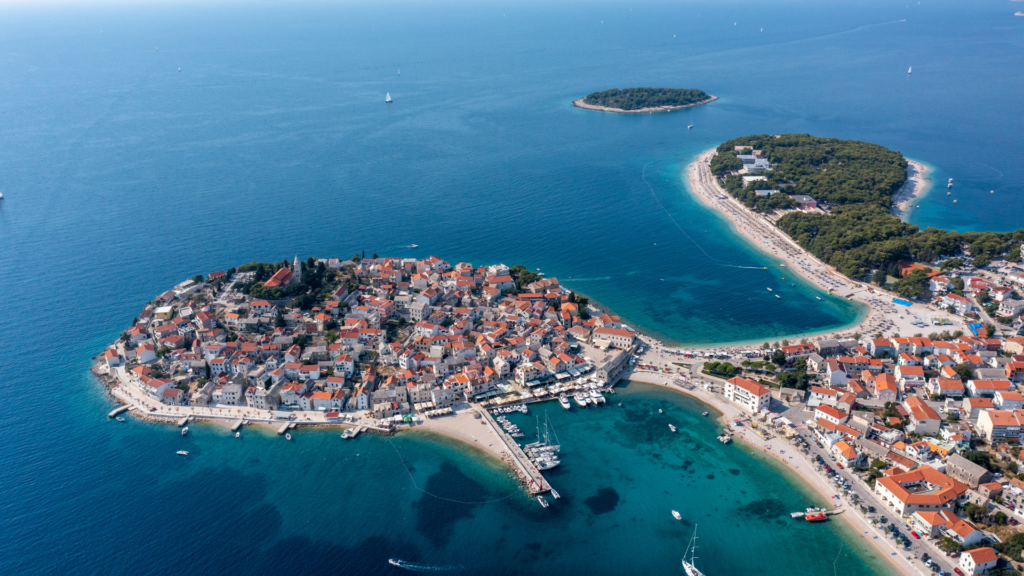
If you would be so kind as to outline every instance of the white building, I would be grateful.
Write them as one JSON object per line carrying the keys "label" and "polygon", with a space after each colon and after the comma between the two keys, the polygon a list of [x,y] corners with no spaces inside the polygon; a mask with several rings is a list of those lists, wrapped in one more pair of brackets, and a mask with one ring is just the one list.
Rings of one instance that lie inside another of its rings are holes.
{"label": "white building", "polygon": [[750,413],[755,414],[768,407],[770,402],[770,393],[769,389],[753,381],[740,377],[735,377],[725,382],[724,391],[725,398],[742,406]]}

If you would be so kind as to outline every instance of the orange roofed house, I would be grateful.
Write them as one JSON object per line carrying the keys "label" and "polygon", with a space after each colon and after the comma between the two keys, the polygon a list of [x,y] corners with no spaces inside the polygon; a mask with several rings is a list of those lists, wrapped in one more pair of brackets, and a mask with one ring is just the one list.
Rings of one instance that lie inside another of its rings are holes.
{"label": "orange roofed house", "polygon": [[964,498],[968,490],[968,486],[928,466],[922,466],[909,472],[880,478],[875,483],[875,493],[886,503],[902,516],[908,516],[920,511],[933,511],[952,509]]}
{"label": "orange roofed house", "polygon": [[740,405],[747,411],[753,414],[759,413],[762,409],[767,409],[770,403],[770,391],[765,387],[751,380],[740,377],[735,377],[725,382],[724,391],[725,398]]}

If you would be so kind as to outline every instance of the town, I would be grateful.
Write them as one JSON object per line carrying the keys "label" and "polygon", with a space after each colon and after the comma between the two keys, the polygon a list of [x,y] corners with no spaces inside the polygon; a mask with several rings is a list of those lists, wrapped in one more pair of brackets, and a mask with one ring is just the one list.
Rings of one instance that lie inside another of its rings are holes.
{"label": "town", "polygon": [[430,414],[460,401],[490,400],[490,404],[514,403],[546,395],[548,386],[589,374],[604,387],[613,382],[628,362],[636,341],[635,332],[613,315],[590,316],[586,299],[523,267],[492,266],[477,269],[466,263],[452,265],[434,256],[426,260],[400,259],[309,260],[301,262],[297,259],[268,271],[269,265],[256,264],[187,280],[146,305],[131,327],[102,355],[105,366],[119,377],[119,386],[133,388],[159,405],[179,407],[247,407],[270,419],[322,416],[321,421],[338,421],[344,412],[370,416],[383,428],[409,421],[412,414]]}
{"label": "town", "polygon": [[[594,310],[586,298],[525,267],[454,265],[433,256],[424,260],[354,256],[351,260],[315,259],[250,264],[189,279],[147,303],[130,327],[100,356],[100,368],[112,384],[112,394],[141,416],[177,420],[182,425],[194,418],[257,423],[279,426],[279,434],[300,425],[344,425],[352,432],[368,429],[390,432],[462,411],[518,437],[522,433],[488,414],[521,409],[535,401],[599,396],[624,378],[669,384],[737,413],[722,441],[747,429],[762,438],[785,437],[808,452],[818,446],[818,472],[838,475],[840,470],[855,475],[871,493],[849,500],[867,510],[866,498],[874,498],[881,509],[871,522],[892,520],[891,534],[903,542],[897,523],[915,537],[933,542],[936,552],[950,554],[963,574],[980,574],[998,558],[996,548],[1024,538],[1000,530],[1024,520],[1018,506],[1024,496],[1024,480],[1016,477],[1024,428],[1024,336],[990,337],[980,324],[973,332],[907,336],[844,337],[770,344],[737,357],[737,365],[700,358],[642,336],[616,316]],[[500,451],[532,495],[551,490],[539,472],[546,464],[524,454],[510,437]],[[971,279],[967,290],[990,290],[1011,300],[1015,290],[1000,291]],[[856,492],[844,479],[843,495],[849,499]]]}
{"label": "town", "polygon": [[[739,353],[732,362],[700,358],[678,364],[679,357],[695,356],[692,352],[653,345],[629,379],[642,381],[671,383],[677,370],[698,386],[692,393],[722,410],[729,422],[729,432],[779,456],[796,447],[809,461],[797,470],[810,482],[835,491],[835,507],[846,501],[849,512],[859,509],[864,522],[893,540],[899,552],[919,554],[915,559],[938,574],[950,562],[956,574],[984,574],[1000,560],[1020,562],[1024,536],[1016,527],[1024,518],[1024,461],[1020,460],[1024,428],[1024,337],[990,338],[983,334],[935,334],[936,340],[925,336],[823,339],[761,350],[765,362],[752,362]],[[799,460],[791,454],[780,459],[794,467]],[[774,369],[782,370],[773,381],[765,376]],[[795,388],[779,384],[792,381]]]}

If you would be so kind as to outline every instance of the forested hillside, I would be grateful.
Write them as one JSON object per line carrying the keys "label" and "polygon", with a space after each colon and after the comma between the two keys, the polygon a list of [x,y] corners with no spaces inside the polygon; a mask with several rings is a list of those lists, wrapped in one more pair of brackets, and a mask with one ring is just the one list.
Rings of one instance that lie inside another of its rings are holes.
{"label": "forested hillside", "polygon": [[[730,193],[755,210],[768,211],[794,205],[788,195],[806,195],[831,208],[831,214],[793,211],[780,218],[777,224],[805,249],[851,278],[860,280],[873,269],[886,269],[899,260],[930,262],[943,257],[956,255],[967,249],[974,258],[974,265],[985,265],[989,260],[1006,255],[1007,260],[1020,261],[1019,247],[1024,238],[1024,228],[1011,233],[977,232],[960,233],[932,228],[921,230],[891,214],[892,199],[906,180],[907,162],[900,153],[873,144],[795,134],[780,135],[756,135],[737,138],[720,145],[710,167]],[[729,173],[743,167],[737,156],[758,149],[771,164],[771,170],[764,174],[768,180],[743,187],[742,177]],[[778,190],[782,193],[767,197],[756,197],[756,189]]]}
{"label": "forested hillside", "polygon": [[647,88],[629,88],[624,90],[614,89],[590,94],[583,99],[584,103],[591,105],[609,107],[628,111],[667,106],[682,106],[707,100],[710,96],[701,90],[693,89]]}

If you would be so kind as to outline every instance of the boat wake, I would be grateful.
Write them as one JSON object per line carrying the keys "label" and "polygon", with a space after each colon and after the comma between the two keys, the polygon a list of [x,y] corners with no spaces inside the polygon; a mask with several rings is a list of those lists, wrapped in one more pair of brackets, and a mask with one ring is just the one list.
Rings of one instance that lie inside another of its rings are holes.
{"label": "boat wake", "polygon": [[417,564],[397,559],[389,559],[389,563],[394,566],[411,571],[420,572],[432,572],[451,571],[462,570],[463,566],[434,566]]}

